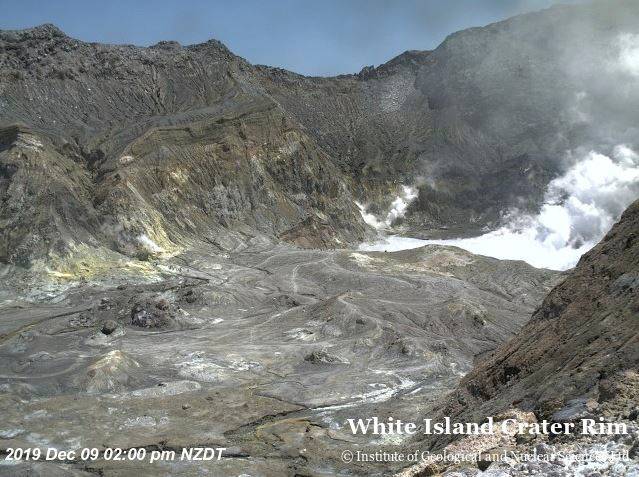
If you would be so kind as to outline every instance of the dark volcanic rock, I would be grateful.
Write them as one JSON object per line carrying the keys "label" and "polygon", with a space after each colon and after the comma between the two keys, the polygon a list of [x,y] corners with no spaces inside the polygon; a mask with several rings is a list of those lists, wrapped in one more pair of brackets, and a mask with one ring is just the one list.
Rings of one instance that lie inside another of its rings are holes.
{"label": "dark volcanic rock", "polygon": [[158,328],[167,326],[170,322],[170,314],[164,309],[158,307],[157,304],[147,303],[136,303],[131,311],[131,324],[134,326],[144,328]]}
{"label": "dark volcanic rock", "polygon": [[335,355],[329,353],[324,350],[316,350],[305,356],[304,360],[310,363],[315,364],[348,364],[348,361]]}
{"label": "dark volcanic rock", "polygon": [[555,422],[567,422],[574,421],[585,418],[593,418],[593,412],[598,407],[598,403],[594,400],[585,398],[580,398],[578,399],[570,399],[563,408],[555,412],[550,418]]}
{"label": "dark volcanic rock", "polygon": [[116,321],[112,320],[107,320],[107,321],[103,323],[101,330],[103,334],[108,335],[112,334],[117,328],[118,327],[118,323]]}
{"label": "dark volcanic rock", "polygon": [[625,417],[637,403],[632,395],[636,380],[632,375],[639,365],[639,322],[636,318],[639,302],[632,287],[618,284],[634,282],[624,277],[636,276],[639,271],[639,242],[630,239],[639,229],[639,200],[628,208],[619,221],[599,244],[581,258],[578,264],[565,280],[552,291],[517,336],[488,357],[463,379],[458,391],[449,398],[445,411],[453,415],[474,416],[488,415],[513,405],[538,411],[543,416],[551,416],[559,420],[570,419],[592,413],[597,406],[583,396],[598,397],[601,404],[613,400],[622,400],[626,409],[615,411]]}

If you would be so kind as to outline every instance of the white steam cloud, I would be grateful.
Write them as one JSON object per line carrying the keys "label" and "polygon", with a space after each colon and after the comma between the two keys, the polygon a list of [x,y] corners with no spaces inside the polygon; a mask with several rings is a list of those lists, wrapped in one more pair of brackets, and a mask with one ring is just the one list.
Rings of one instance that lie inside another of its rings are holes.
{"label": "white steam cloud", "polygon": [[386,219],[386,224],[391,225],[393,221],[405,215],[406,210],[411,202],[419,195],[417,189],[403,185],[400,195],[392,202],[391,209],[388,213]]}
{"label": "white steam cloud", "polygon": [[402,185],[400,193],[394,200],[385,218],[381,220],[373,214],[366,212],[366,207],[358,202],[356,204],[360,210],[363,220],[368,224],[377,229],[382,229],[390,227],[395,220],[404,216],[407,209],[410,204],[418,195],[417,189],[409,186]]}
{"label": "white steam cloud", "polygon": [[619,36],[619,46],[620,48],[619,63],[624,71],[634,76],[639,76],[639,34],[624,34]]}
{"label": "white steam cloud", "polygon": [[544,203],[538,215],[522,215],[512,211],[509,224],[495,231],[473,238],[445,240],[420,240],[393,236],[374,244],[364,244],[360,248],[364,250],[380,250],[393,251],[418,247],[428,244],[454,245],[474,253],[498,258],[523,260],[534,266],[561,270],[570,268],[575,265],[581,255],[594,246],[612,226],[627,206],[639,196],[639,155],[626,146],[617,146],[610,157],[594,151],[588,153],[562,176],[552,181],[548,187]]}
{"label": "white steam cloud", "polygon": [[138,242],[144,246],[147,250],[153,253],[159,253],[163,252],[163,249],[159,246],[145,234],[141,235],[137,237]]}

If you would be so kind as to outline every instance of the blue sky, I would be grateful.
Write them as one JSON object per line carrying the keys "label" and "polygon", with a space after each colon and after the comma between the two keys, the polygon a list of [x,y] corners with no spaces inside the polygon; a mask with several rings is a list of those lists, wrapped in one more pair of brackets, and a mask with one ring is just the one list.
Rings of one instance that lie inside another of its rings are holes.
{"label": "blue sky", "polygon": [[44,23],[54,23],[70,36],[86,41],[150,45],[162,40],[174,40],[186,45],[205,41],[211,38],[219,39],[235,53],[254,63],[278,66],[308,75],[328,75],[356,72],[366,65],[379,65],[407,49],[433,49],[450,33],[471,26],[481,26],[519,13],[548,7],[558,0],[230,0],[155,0],[104,0],[100,1],[80,0],[0,0],[0,29],[20,29]]}

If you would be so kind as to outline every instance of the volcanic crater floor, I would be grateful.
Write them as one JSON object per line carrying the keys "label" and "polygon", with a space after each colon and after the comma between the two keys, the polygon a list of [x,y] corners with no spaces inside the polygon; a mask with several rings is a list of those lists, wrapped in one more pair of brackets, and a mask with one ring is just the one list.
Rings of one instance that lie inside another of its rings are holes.
{"label": "volcanic crater floor", "polygon": [[346,250],[320,251],[256,240],[240,250],[229,252],[203,248],[144,263],[146,274],[120,276],[116,270],[107,277],[75,281],[67,276],[41,285],[49,299],[34,299],[34,287],[23,288],[11,269],[4,271],[0,307],[0,403],[3,417],[0,427],[0,454],[12,447],[51,447],[63,450],[116,447],[178,450],[197,446],[226,447],[221,461],[197,462],[73,461],[1,463],[0,475],[265,475],[386,475],[401,468],[401,464],[344,463],[341,458],[343,450],[408,450],[415,445],[410,439],[383,439],[368,435],[353,435],[345,419],[375,417],[420,422],[435,402],[452,389],[477,360],[517,332],[563,274],[514,261],[504,261],[473,255],[458,248],[434,245],[393,253]]}

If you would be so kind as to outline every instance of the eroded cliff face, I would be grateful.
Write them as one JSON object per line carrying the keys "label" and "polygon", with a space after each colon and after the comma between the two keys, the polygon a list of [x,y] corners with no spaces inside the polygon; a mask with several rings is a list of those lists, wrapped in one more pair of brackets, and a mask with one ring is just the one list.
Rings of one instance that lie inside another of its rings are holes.
{"label": "eroded cliff face", "polygon": [[101,247],[131,256],[152,253],[173,253],[201,241],[211,241],[222,249],[232,247],[244,234],[282,237],[304,246],[327,247],[356,242],[364,238],[365,226],[353,201],[351,179],[340,172],[323,151],[280,106],[245,80],[247,64],[215,41],[186,49],[170,43],[150,48],[120,47],[86,44],[69,38],[50,25],[25,31],[3,33],[2,121],[9,124],[2,129],[3,199],[1,209],[3,262],[26,266],[34,260],[72,253],[80,246]]}
{"label": "eroded cliff face", "polygon": [[[240,84],[244,63],[215,42],[188,50],[168,44],[149,49],[88,45],[68,38],[54,28],[47,26],[15,34],[3,33],[5,75],[3,87],[4,121],[19,121],[3,129],[1,158],[3,165],[2,239],[3,261],[24,265],[35,259],[69,252],[79,245],[101,246],[130,255],[175,251],[199,240],[211,240],[224,248],[233,237],[234,229],[286,238],[294,242],[304,235],[302,245],[324,247],[362,240],[365,229],[351,195],[352,185],[307,134],[274,102],[262,94],[249,92]],[[322,234],[306,232],[307,227],[323,230]],[[13,77],[11,71],[26,71]]]}
{"label": "eroded cliff face", "polygon": [[[79,246],[104,247],[129,256],[174,253],[202,241],[209,241],[224,249],[229,248],[234,235],[262,233],[271,237],[284,237],[301,245],[320,248],[355,242],[364,238],[364,228],[350,192],[351,185],[301,131],[287,127],[286,118],[269,104],[258,106],[250,104],[242,121],[232,112],[214,122],[203,121],[183,126],[151,128],[125,148],[119,155],[105,158],[93,167],[81,158],[60,150],[50,138],[21,127],[11,127],[4,130],[15,138],[2,154],[3,164],[2,186],[5,199],[0,207],[2,223],[2,258],[5,262],[26,266],[36,259],[71,253]],[[326,229],[322,233],[305,230],[311,227]]]}

